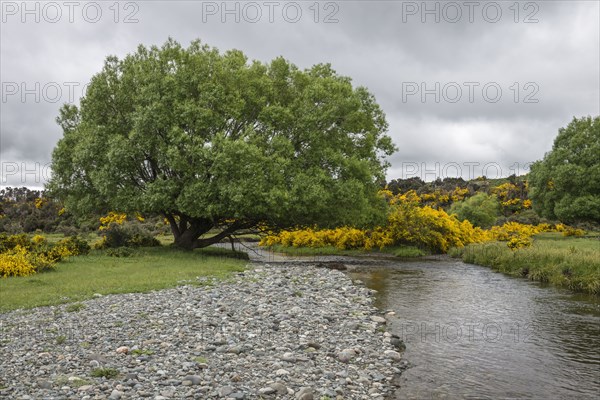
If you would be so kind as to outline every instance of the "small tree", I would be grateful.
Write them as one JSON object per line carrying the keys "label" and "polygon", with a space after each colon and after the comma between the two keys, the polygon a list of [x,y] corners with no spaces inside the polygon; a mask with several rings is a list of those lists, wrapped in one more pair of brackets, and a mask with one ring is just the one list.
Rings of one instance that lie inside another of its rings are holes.
{"label": "small tree", "polygon": [[487,194],[482,192],[475,195],[463,201],[453,203],[449,211],[450,214],[456,214],[458,219],[461,221],[467,220],[475,226],[483,228],[488,228],[493,225],[497,218],[500,210],[499,204],[496,196]]}
{"label": "small tree", "polygon": [[[235,50],[224,53],[195,41],[186,49],[170,39],[161,48],[140,46],[137,51],[121,60],[108,56],[102,71],[92,78],[80,108],[64,105],[57,120],[65,132],[53,153],[53,176],[48,188],[63,200],[71,212],[84,215],[91,210],[110,210],[163,215],[169,223],[177,245],[189,249],[210,245],[238,231],[264,222],[273,228],[317,223],[321,225],[366,224],[383,215],[384,201],[375,194],[387,166],[383,159],[395,150],[388,135],[385,117],[372,95],[363,87],[353,88],[350,78],[337,75],[329,65],[316,65],[304,72],[280,57],[269,63],[249,62],[242,52]],[[211,237],[201,236],[214,229],[219,231]]]}
{"label": "small tree", "polygon": [[530,195],[533,201],[534,209],[542,216],[568,223],[590,221],[600,224],[600,117],[589,117],[574,118],[566,128],[561,128],[554,142],[552,150],[545,155],[543,160],[535,162],[532,166],[529,177]]}

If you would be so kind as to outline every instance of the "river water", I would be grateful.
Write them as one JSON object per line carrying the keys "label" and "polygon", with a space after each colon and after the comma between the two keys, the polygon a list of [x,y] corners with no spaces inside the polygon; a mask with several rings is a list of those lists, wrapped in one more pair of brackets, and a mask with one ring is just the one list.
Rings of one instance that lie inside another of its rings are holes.
{"label": "river water", "polygon": [[600,398],[600,301],[597,297],[573,294],[569,292],[496,273],[489,269],[446,258],[434,260],[404,261],[384,261],[366,266],[354,265],[359,270],[350,274],[377,291],[377,306],[384,310],[393,310],[396,314],[391,323],[392,332],[401,337],[407,346],[403,357],[413,365],[403,373],[398,398],[415,399],[572,399]]}
{"label": "river water", "polygon": [[569,399],[600,399],[600,297],[584,295],[497,273],[488,268],[468,264],[447,257],[407,260],[385,257],[302,257],[269,253],[253,247],[249,253],[253,260],[263,262],[302,262],[341,261],[350,268],[347,274],[377,291],[376,304],[382,311],[392,311],[396,314],[389,319],[391,331],[402,338],[407,346],[402,358],[411,364],[401,377],[401,386],[396,394],[398,399]]}

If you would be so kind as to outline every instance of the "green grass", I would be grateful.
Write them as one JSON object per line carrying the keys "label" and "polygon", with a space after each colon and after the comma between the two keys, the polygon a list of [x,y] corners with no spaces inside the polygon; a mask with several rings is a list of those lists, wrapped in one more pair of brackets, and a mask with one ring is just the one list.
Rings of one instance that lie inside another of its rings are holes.
{"label": "green grass", "polygon": [[113,378],[119,375],[119,371],[113,368],[97,368],[93,370],[92,369],[91,376],[94,377],[99,377],[97,378],[103,377],[109,379]]}
{"label": "green grass", "polygon": [[81,303],[74,303],[72,304],[71,304],[65,308],[65,311],[70,312],[77,312],[85,308],[85,305]]}
{"label": "green grass", "polygon": [[131,352],[131,354],[136,356],[143,355],[153,355],[154,353],[154,351],[147,349],[136,349]]}
{"label": "green grass", "polygon": [[518,276],[567,288],[576,291],[600,295],[600,241],[596,238],[583,238],[565,237],[558,233],[546,233],[535,236],[533,247],[511,251],[504,242],[495,242],[480,244],[473,244],[459,250],[453,250],[451,255],[461,257],[465,262],[489,267],[512,276]]}
{"label": "green grass", "polygon": [[116,258],[108,256],[102,251],[92,251],[90,255],[74,257],[58,264],[55,271],[46,272],[27,277],[15,277],[0,279],[0,313],[16,309],[75,302],[91,298],[96,293],[103,294],[145,292],[177,286],[188,281],[195,282],[197,276],[213,276],[219,278],[226,278],[230,273],[244,270],[245,261],[233,258],[239,256],[226,249],[217,249],[209,248],[188,252],[167,247],[137,249],[135,256],[124,258]]}
{"label": "green grass", "polygon": [[378,254],[387,254],[403,258],[411,258],[420,257],[426,255],[427,253],[417,247],[400,245],[387,247],[381,250],[377,249],[373,249],[370,251],[358,249],[348,249],[344,250],[333,246],[327,246],[315,248],[307,247],[301,247],[285,246],[277,244],[270,247],[271,251],[297,256],[319,256],[328,255],[351,256],[360,256]]}

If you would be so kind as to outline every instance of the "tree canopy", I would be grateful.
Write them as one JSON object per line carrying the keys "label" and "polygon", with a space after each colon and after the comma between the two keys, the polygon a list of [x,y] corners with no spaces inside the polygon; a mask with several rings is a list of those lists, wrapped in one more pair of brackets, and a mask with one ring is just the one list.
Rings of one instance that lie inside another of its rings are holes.
{"label": "tree canopy", "polygon": [[[279,228],[318,223],[322,226],[354,225],[367,224],[382,216],[385,202],[375,194],[388,165],[384,158],[394,151],[384,114],[366,87],[352,87],[351,79],[337,74],[328,64],[319,64],[303,71],[281,57],[268,63],[250,62],[241,51],[233,50],[222,53],[195,40],[187,49],[170,39],[161,47],[138,47],[137,51],[121,60],[113,56],[107,58],[102,70],[92,78],[79,107],[64,105],[57,120],[65,133],[53,152],[53,176],[48,186],[52,193],[62,199],[70,212],[81,215],[95,209],[161,214],[169,221],[177,246],[192,248],[209,245],[237,231],[263,223]],[[210,238],[203,234],[216,229],[220,232]]]}
{"label": "tree canopy", "polygon": [[600,117],[589,117],[574,118],[568,126],[560,129],[552,148],[541,161],[537,161],[532,165],[529,180],[530,190],[534,208],[538,214],[547,218],[556,219],[569,223],[588,221],[600,223]]}

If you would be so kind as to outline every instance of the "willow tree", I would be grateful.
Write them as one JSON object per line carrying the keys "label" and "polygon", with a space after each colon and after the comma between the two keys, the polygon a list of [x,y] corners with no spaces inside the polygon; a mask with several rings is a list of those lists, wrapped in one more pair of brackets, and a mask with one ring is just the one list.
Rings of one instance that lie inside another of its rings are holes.
{"label": "willow tree", "polygon": [[100,209],[163,215],[169,223],[177,245],[189,249],[210,245],[238,231],[263,223],[279,228],[312,224],[324,226],[368,223],[380,214],[383,206],[376,193],[387,166],[385,158],[395,150],[387,132],[385,116],[372,95],[363,87],[353,87],[350,78],[338,75],[327,63],[302,70],[280,57],[267,64],[250,60],[240,51],[232,50],[224,53],[195,41],[187,49],[170,39],[161,47],[141,47],[123,59],[108,57],[101,72],[93,76],[79,107],[64,104],[57,119],[65,134],[53,151],[53,174],[49,187],[54,194],[62,198],[70,212],[81,215]]}

